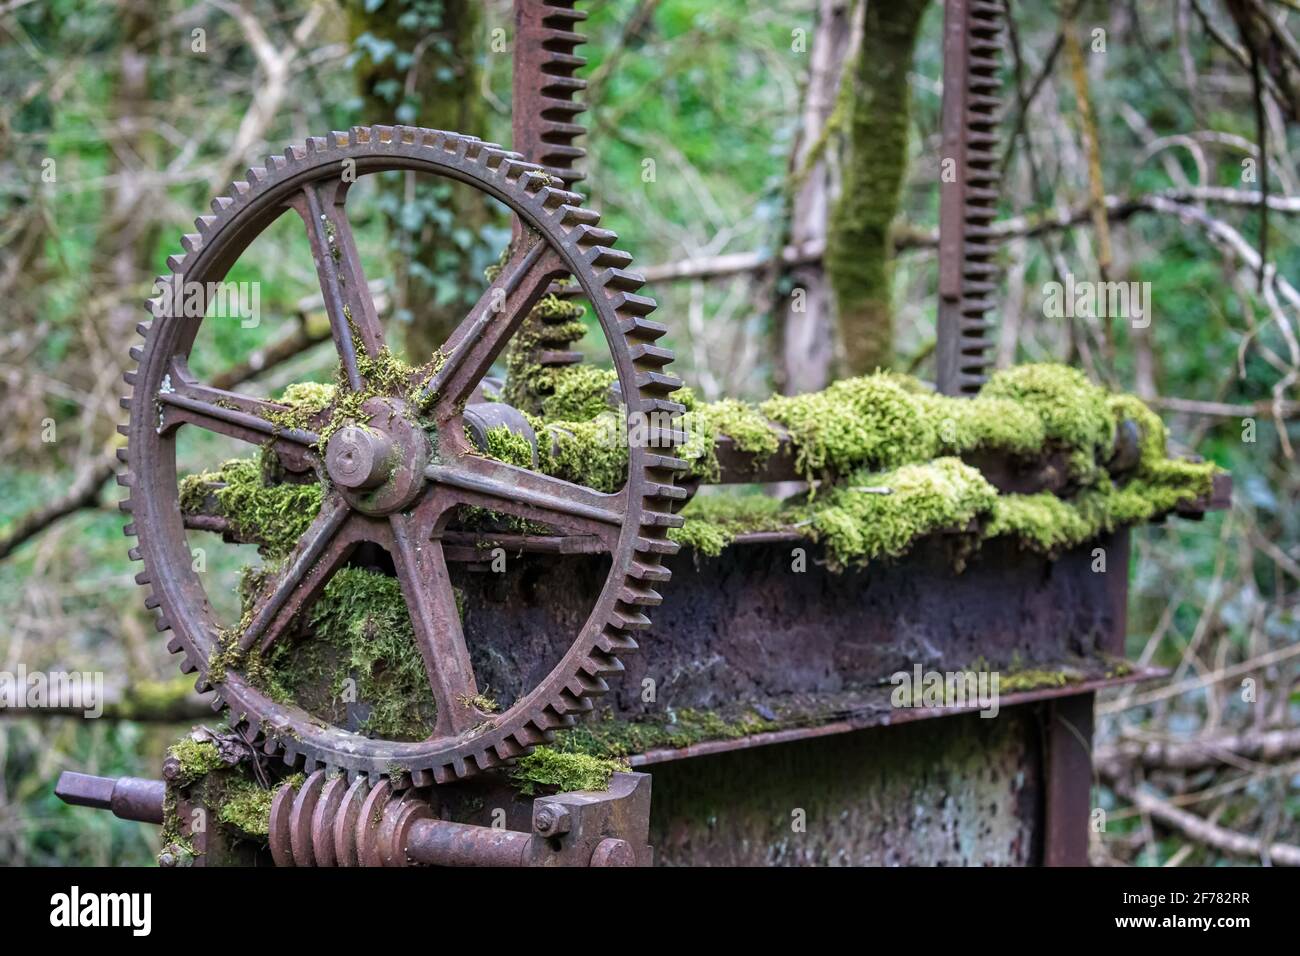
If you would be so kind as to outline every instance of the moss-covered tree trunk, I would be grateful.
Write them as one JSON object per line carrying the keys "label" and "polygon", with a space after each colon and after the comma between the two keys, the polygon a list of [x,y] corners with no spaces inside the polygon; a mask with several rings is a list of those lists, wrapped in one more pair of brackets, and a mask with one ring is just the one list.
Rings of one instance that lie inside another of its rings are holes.
{"label": "moss-covered tree trunk", "polygon": [[[406,124],[483,136],[486,114],[479,86],[485,46],[482,31],[482,4],[471,0],[382,0],[378,3],[348,0],[350,37],[356,53],[355,73],[363,102],[363,123]],[[411,361],[424,361],[445,340],[484,286],[481,270],[487,253],[480,247],[482,230],[492,217],[490,204],[479,194],[408,173],[385,179],[383,201],[390,234],[394,314],[406,324],[405,347]]]}
{"label": "moss-covered tree trunk", "polygon": [[898,209],[900,190],[906,173],[910,102],[908,79],[919,27],[929,0],[866,0],[859,53],[851,66],[839,119],[846,139],[841,193],[831,214],[825,261],[834,297],[845,373],[861,374],[890,365],[893,355],[892,313],[890,299],[891,226]]}

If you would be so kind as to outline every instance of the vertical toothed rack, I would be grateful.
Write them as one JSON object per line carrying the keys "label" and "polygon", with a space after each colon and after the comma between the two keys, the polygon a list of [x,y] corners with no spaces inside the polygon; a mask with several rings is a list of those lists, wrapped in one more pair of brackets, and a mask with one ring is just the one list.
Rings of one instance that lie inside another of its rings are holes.
{"label": "vertical toothed rack", "polygon": [[[587,61],[574,53],[588,38],[572,29],[587,14],[575,9],[575,0],[514,0],[515,29],[513,65],[512,125],[513,147],[571,190],[585,176],[573,166],[587,151],[573,143],[587,132],[575,118],[587,108],[579,97],[587,83],[574,75]],[[541,326],[529,363],[549,369],[581,363],[583,355],[572,348],[574,340],[560,330],[568,321],[564,313],[539,309],[532,316]],[[575,298],[578,293],[575,287],[555,282],[549,291],[562,300]]]}
{"label": "vertical toothed rack", "polygon": [[997,144],[1001,107],[999,71],[1004,10],[1002,0],[946,0],[944,32],[945,80],[942,107],[942,140],[939,298],[936,353],[936,381],[940,392],[950,395],[974,395],[985,381],[992,361],[994,323],[990,317],[998,270],[991,234],[999,193]]}

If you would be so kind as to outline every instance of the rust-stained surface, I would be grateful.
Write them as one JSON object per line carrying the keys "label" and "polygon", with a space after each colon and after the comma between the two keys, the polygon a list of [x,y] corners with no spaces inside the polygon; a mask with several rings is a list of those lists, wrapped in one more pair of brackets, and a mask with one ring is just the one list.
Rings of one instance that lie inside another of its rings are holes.
{"label": "rust-stained surface", "polygon": [[[1041,859],[1041,756],[1035,706],[1006,710],[995,720],[972,715],[691,759],[655,767],[650,836],[658,865],[1029,865]],[[802,809],[806,832],[794,829]]]}
{"label": "rust-stained surface", "polygon": [[[817,547],[805,541],[756,543],[732,547],[716,560],[684,552],[666,562],[675,575],[638,654],[626,660],[627,672],[600,702],[619,718],[662,717],[668,708],[722,709],[753,706],[822,708],[834,719],[856,705],[880,707],[881,689],[892,673],[918,665],[933,670],[961,670],[981,660],[993,667],[1059,665],[1074,659],[1084,673],[1090,660],[1105,671],[1104,655],[1115,647],[1116,616],[1126,584],[1124,572],[1094,573],[1091,548],[1122,549],[1126,531],[1052,560],[1022,550],[1012,541],[988,541],[960,574],[953,571],[954,541],[946,536],[925,539],[903,560],[835,574],[819,564]],[[453,576],[466,597],[466,632],[476,673],[507,702],[554,664],[567,628],[588,605],[604,571],[598,556],[511,554],[506,574],[493,574],[484,565],[454,567]],[[795,572],[791,567],[795,547],[806,551],[807,571]],[[644,700],[646,679],[654,681],[655,701]]]}

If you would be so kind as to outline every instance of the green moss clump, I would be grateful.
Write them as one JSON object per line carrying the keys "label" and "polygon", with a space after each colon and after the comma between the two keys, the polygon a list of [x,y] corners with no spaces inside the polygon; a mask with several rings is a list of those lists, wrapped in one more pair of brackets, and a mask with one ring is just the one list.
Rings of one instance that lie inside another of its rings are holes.
{"label": "green moss clump", "polygon": [[314,714],[343,725],[349,702],[370,708],[358,730],[388,739],[419,740],[432,733],[437,711],[398,579],[356,566],[339,569],[306,614],[304,637],[277,642],[265,657],[256,650],[241,654],[236,643],[269,572],[250,568],[241,584],[245,623],[223,632],[208,662],[208,680],[219,683],[230,669],[237,669],[254,686],[279,703],[295,703]]}
{"label": "green moss clump", "polygon": [[167,749],[168,756],[176,759],[179,763],[179,773],[172,782],[177,786],[186,786],[203,777],[225,766],[217,747],[212,742],[196,740],[192,737],[186,736]]}
{"label": "green moss clump", "polygon": [[612,408],[612,388],[617,382],[616,372],[580,364],[552,369],[549,394],[541,399],[542,414],[545,419],[559,421],[589,421]]}
{"label": "green moss clump", "polygon": [[326,410],[337,397],[337,387],[332,383],[298,382],[290,384],[284,388],[279,401],[303,416],[309,418]]}
{"label": "green moss clump", "polygon": [[560,752],[547,747],[537,747],[529,754],[519,760],[510,775],[524,795],[536,794],[543,787],[561,792],[585,790],[604,791],[608,789],[610,777],[615,772],[627,769],[627,765],[617,760],[573,752]]}
{"label": "green moss clump", "polygon": [[504,424],[489,429],[486,433],[487,448],[485,453],[490,457],[509,464],[531,469],[533,462],[533,448],[526,437],[516,433]]}
{"label": "green moss clump", "polygon": [[682,511],[684,522],[681,528],[671,529],[668,534],[670,538],[707,556],[716,557],[733,541],[736,535],[749,532],[782,530],[803,517],[798,510],[787,506],[778,499],[762,495],[696,495]]}
{"label": "green moss clump", "polygon": [[228,784],[217,812],[218,820],[248,836],[265,837],[269,836],[269,823],[272,804],[279,791],[286,785],[297,791],[306,780],[300,772],[280,781],[274,788],[268,789],[252,780],[242,780]]}
{"label": "green moss clump", "polygon": [[335,574],[307,615],[311,638],[296,645],[276,644],[269,666],[276,682],[301,703],[311,689],[328,686],[330,699],[320,703],[337,706],[350,680],[355,681],[356,701],[370,706],[361,730],[387,739],[422,739],[432,732],[436,709],[418,644],[398,579],[360,568],[342,568]]}
{"label": "green moss clump", "polygon": [[[849,486],[833,489],[826,502],[812,508],[810,517],[813,538],[824,543],[832,560],[839,565],[903,555],[918,538],[945,530],[956,531],[973,530],[974,523],[992,509],[998,493],[978,471],[955,458],[941,458],[927,464],[903,466],[883,474],[860,474]],[[891,489],[888,495],[857,490],[864,485]]]}
{"label": "green moss clump", "polygon": [[196,513],[202,510],[209,495],[214,496],[217,506],[237,538],[258,542],[260,551],[269,558],[281,558],[290,553],[319,512],[323,494],[320,484],[268,484],[264,481],[260,463],[252,459],[234,459],[224,463],[217,471],[187,476],[179,482],[179,498],[182,513]]}
{"label": "green moss clump", "polygon": [[598,491],[615,492],[626,482],[628,463],[628,449],[619,432],[620,417],[613,412],[606,412],[590,422],[534,422],[538,437],[539,467],[544,474],[585,485]]}
{"label": "green moss clump", "polygon": [[1098,459],[1108,459],[1114,443],[1116,425],[1106,391],[1092,384],[1082,372],[1064,365],[1043,363],[1022,365],[995,373],[981,389],[979,397],[1009,399],[1035,413],[1041,421],[1045,438],[1071,450],[1069,465],[1072,477],[1086,482],[1096,476]]}
{"label": "green moss clump", "polygon": [[922,402],[933,417],[939,442],[938,453],[944,455],[960,455],[983,451],[998,451],[1013,455],[1030,456],[1041,453],[1046,441],[1046,431],[1042,420],[1032,409],[1012,400],[983,396],[964,398],[936,395],[925,395]]}
{"label": "green moss clump", "polygon": [[1070,670],[1051,670],[1030,668],[1009,673],[999,673],[998,693],[1017,693],[1049,687],[1062,687],[1081,682],[1084,676],[1081,672]]}
{"label": "green moss clump", "polygon": [[1025,547],[1044,553],[1056,553],[1075,546],[1095,535],[1098,529],[1086,517],[1075,504],[1066,501],[1049,492],[1032,494],[1015,494],[999,496],[985,532],[989,538],[1010,535],[1018,538]]}
{"label": "green moss clump", "polygon": [[[507,376],[501,399],[522,411],[535,415],[543,414],[543,401],[565,387],[561,383],[568,381],[574,387],[584,383],[590,388],[595,379],[565,374],[573,371],[571,367],[548,368],[539,364],[540,353],[547,350],[566,350],[587,332],[582,320],[586,312],[581,304],[548,293],[537,303],[523,321],[508,345],[504,357]],[[570,414],[577,400],[573,396],[559,400],[553,414]],[[486,274],[491,281],[499,267],[489,267]]]}
{"label": "green moss clump", "polygon": [[810,480],[828,472],[844,475],[858,469],[882,470],[933,458],[940,448],[938,433],[923,397],[902,387],[894,374],[876,374],[838,381],[822,392],[796,396],[775,396],[761,405],[761,411],[769,418],[786,426],[795,445],[797,469]]}
{"label": "green moss clump", "polygon": [[753,405],[735,400],[724,400],[712,403],[698,403],[692,398],[691,408],[682,416],[682,426],[688,437],[686,444],[677,453],[691,463],[693,473],[707,482],[719,480],[720,472],[715,447],[718,436],[729,436],[737,449],[755,455],[755,464],[759,466],[780,448],[780,437],[769,421]]}

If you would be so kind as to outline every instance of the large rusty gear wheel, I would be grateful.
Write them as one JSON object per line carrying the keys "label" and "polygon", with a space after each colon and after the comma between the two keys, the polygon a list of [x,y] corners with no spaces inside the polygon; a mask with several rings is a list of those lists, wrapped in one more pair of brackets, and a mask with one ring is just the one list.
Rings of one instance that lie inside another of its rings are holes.
{"label": "large rusty gear wheel", "polygon": [[[419,128],[375,126],[308,140],[247,173],[182,242],[185,253],[168,259],[171,275],[158,281],[193,289],[221,280],[254,238],[290,208],[303,215],[341,364],[341,389],[370,389],[361,372],[384,344],[344,208],[349,166],[359,176],[386,170],[410,170],[454,179],[497,198],[522,224],[501,271],[440,352],[444,361],[432,374],[368,399],[358,427],[335,428],[322,450],[316,431],[275,423],[283,405],[201,385],[186,365],[200,320],[171,316],[166,295],[149,301],[153,322],[137,327],[145,343],[131,351],[139,367],[128,374],[126,471],[118,480],[130,490],[121,507],[134,517],[125,532],[139,539],[130,556],[145,565],[137,578],[186,673],[198,671],[197,689],[212,690],[233,721],[292,767],[345,770],[350,776],[406,773],[416,787],[450,781],[518,758],[587,711],[636,644],[633,633],[650,625],[644,609],[661,600],[654,588],[670,576],[661,559],[677,550],[666,531],[681,523],[671,510],[684,494],[673,479],[686,465],[671,455],[678,436],[670,429],[653,442],[631,443],[626,486],[610,495],[475,454],[461,419],[466,402],[534,303],[561,277],[572,276],[590,302],[609,347],[627,409],[671,422],[682,408],[667,398],[681,383],[663,371],[672,353],[654,344],[667,329],[647,319],[656,303],[637,293],[643,283],[595,212],[520,155],[467,136]],[[326,724],[295,705],[274,702],[235,667],[211,676],[207,670],[222,633],[191,559],[178,497],[175,435],[184,423],[274,449],[281,459],[315,471],[325,488],[321,511],[242,623],[237,643],[246,650],[269,648],[361,541],[376,542],[392,555],[438,709],[433,734],[421,742],[378,740]],[[539,684],[499,715],[482,711],[439,536],[457,505],[481,507],[574,534],[594,535],[612,559],[607,579],[589,618],[561,660]]]}

